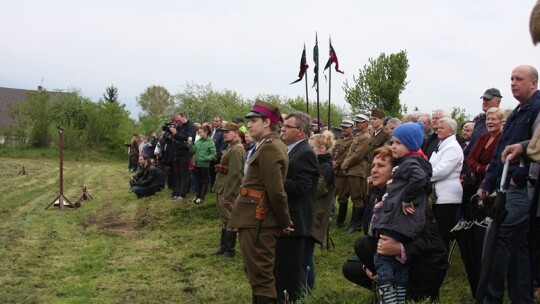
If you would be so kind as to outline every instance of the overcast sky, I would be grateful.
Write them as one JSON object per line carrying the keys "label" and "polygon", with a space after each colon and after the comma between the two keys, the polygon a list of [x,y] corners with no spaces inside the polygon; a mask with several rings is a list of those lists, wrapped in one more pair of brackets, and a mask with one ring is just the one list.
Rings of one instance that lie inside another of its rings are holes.
{"label": "overcast sky", "polygon": [[[400,99],[412,110],[416,105],[423,111],[461,107],[472,116],[481,111],[480,97],[487,88],[494,87],[501,89],[503,97],[502,108],[513,108],[517,103],[510,91],[510,72],[516,65],[527,64],[540,68],[540,48],[533,47],[528,29],[530,12],[536,0],[373,1],[358,0],[340,1],[295,0],[253,1],[244,0],[214,1],[140,1],[136,0],[50,1],[3,0],[0,12],[0,86],[23,89],[34,89],[42,83],[47,90],[78,88],[84,96],[98,101],[109,84],[118,87],[120,100],[136,118],[140,110],[136,104],[136,97],[150,85],[162,85],[173,94],[180,92],[186,83],[206,84],[211,83],[216,90],[231,89],[250,100],[260,93],[296,97],[305,95],[304,83],[289,85],[298,75],[300,55],[305,42],[308,55],[308,64],[313,67],[312,51],[317,31],[319,39],[320,65],[324,66],[328,56],[328,39],[330,35],[344,75],[334,73],[332,79],[332,102],[344,104],[343,81],[352,79],[368,61],[383,52],[388,54],[406,50],[409,58],[408,84]],[[328,100],[328,85],[321,76],[320,100]],[[315,101],[315,90],[309,89],[310,100]],[[310,84],[314,73],[309,69]]]}

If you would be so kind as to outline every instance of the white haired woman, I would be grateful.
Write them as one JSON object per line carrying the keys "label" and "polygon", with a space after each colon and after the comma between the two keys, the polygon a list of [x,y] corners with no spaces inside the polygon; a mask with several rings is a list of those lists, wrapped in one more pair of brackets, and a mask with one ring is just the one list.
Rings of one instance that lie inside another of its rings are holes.
{"label": "white haired woman", "polygon": [[456,138],[456,134],[458,125],[454,119],[448,118],[441,118],[438,123],[437,133],[439,141],[439,144],[430,158],[430,162],[432,166],[433,172],[431,180],[434,184],[434,189],[436,196],[436,201],[432,207],[433,213],[438,225],[441,236],[445,245],[448,250],[451,235],[450,231],[454,226],[456,222],[456,213],[462,200],[463,189],[460,180],[460,174],[463,166],[464,156],[460,145]]}

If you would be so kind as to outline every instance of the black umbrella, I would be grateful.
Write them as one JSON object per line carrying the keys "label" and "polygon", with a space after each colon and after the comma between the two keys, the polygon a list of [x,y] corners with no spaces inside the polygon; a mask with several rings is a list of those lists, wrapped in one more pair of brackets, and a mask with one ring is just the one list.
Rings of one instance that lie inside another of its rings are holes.
{"label": "black umbrella", "polygon": [[475,297],[480,273],[480,268],[482,257],[482,252],[486,230],[488,225],[492,220],[485,215],[485,209],[482,202],[477,195],[474,195],[468,203],[462,205],[463,219],[457,223],[451,231],[455,236],[461,255],[473,297]]}
{"label": "black umbrella", "polygon": [[508,213],[505,208],[506,202],[506,190],[504,187],[509,165],[509,159],[507,158],[504,164],[503,172],[502,173],[500,187],[496,192],[496,196],[492,208],[492,220],[486,233],[484,247],[484,253],[481,265],[481,269],[476,294],[476,303],[482,303],[485,295],[487,286],[496,252],[497,237],[498,237],[500,227],[505,218]]}

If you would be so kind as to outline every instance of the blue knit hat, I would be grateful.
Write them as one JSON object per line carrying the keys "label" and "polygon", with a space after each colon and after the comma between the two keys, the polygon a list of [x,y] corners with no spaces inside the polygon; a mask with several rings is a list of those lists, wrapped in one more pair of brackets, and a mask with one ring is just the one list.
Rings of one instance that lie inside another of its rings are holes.
{"label": "blue knit hat", "polygon": [[402,124],[395,128],[391,135],[397,138],[403,143],[408,150],[412,152],[420,149],[423,142],[424,135],[423,132],[423,124],[421,123],[410,122],[408,123]]}

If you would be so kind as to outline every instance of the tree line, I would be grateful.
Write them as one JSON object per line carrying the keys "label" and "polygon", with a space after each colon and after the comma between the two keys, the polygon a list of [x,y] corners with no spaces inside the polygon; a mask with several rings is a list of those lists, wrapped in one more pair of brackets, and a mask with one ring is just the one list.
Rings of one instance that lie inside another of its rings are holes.
{"label": "tree line", "polygon": [[[79,90],[73,88],[69,94],[56,94],[52,96],[45,91],[40,91],[29,94],[25,102],[14,104],[6,112],[14,120],[4,134],[28,139],[31,146],[38,148],[48,148],[57,137],[56,126],[65,127],[65,148],[77,151],[94,151],[121,154],[125,152],[124,143],[129,140],[131,133],[147,134],[154,130],[159,131],[164,122],[168,121],[175,112],[185,112],[191,120],[197,122],[211,121],[214,115],[219,115],[225,120],[231,120],[246,114],[256,99],[262,99],[278,106],[283,114],[295,111],[306,111],[306,102],[303,96],[291,98],[274,94],[260,94],[252,98],[245,98],[233,90],[216,90],[210,84],[185,83],[177,94],[171,94],[164,86],[152,85],[145,89],[136,99],[141,111],[137,119],[132,119],[125,107],[118,99],[118,89],[113,85],[106,88],[101,99],[95,101],[83,96]],[[407,106],[401,104],[399,97],[407,84],[407,71],[409,67],[406,50],[388,55],[382,53],[376,58],[370,58],[365,66],[359,70],[352,83],[345,82],[343,88],[347,105],[342,106],[330,104],[331,117],[328,123],[328,101],[320,101],[320,117],[323,123],[338,126],[343,118],[350,117],[351,113],[368,113],[375,107],[384,109],[389,116],[401,118],[408,111]],[[453,116],[460,124],[469,119],[462,109],[454,108],[452,112]],[[311,116],[316,118],[317,110],[314,102],[310,101],[309,110]]]}

